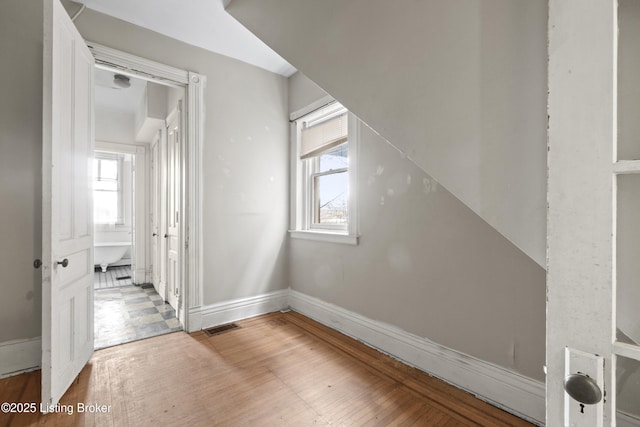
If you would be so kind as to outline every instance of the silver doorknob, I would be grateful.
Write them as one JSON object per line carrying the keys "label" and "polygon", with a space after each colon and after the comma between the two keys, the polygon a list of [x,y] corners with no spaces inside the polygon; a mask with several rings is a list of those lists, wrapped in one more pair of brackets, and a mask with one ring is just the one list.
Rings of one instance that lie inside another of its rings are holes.
{"label": "silver doorknob", "polygon": [[64,261],[57,261],[58,266],[59,265],[62,265],[63,268],[66,268],[69,264],[69,262],[67,258],[66,258],[62,260]]}
{"label": "silver doorknob", "polygon": [[597,404],[602,398],[602,392],[596,381],[587,375],[579,372],[574,374],[567,375],[564,380],[564,388],[570,397],[583,404]]}

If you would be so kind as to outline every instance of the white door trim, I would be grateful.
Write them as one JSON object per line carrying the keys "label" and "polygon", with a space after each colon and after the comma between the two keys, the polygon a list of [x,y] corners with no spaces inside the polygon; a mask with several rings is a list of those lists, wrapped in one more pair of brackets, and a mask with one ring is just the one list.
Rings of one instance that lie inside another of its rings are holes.
{"label": "white door trim", "polygon": [[183,250],[180,262],[184,280],[181,292],[185,316],[184,329],[189,332],[200,330],[199,321],[190,322],[189,315],[190,311],[201,306],[203,299],[202,272],[202,242],[200,238],[202,227],[202,151],[204,132],[204,89],[206,85],[206,76],[194,72],[183,70],[133,55],[92,42],[86,41],[88,46],[94,56],[97,66],[104,66],[121,70],[122,73],[176,87],[186,88],[185,117],[185,148],[186,154],[182,165],[184,181],[183,213],[186,221],[182,221],[181,240],[180,245]]}
{"label": "white door trim", "polygon": [[[162,82],[171,85],[186,86],[189,82],[189,71],[184,70],[149,60],[90,41],[85,42],[94,56],[97,65],[103,65],[121,70],[123,74],[129,74],[147,80]],[[205,80],[207,78],[202,76]]]}

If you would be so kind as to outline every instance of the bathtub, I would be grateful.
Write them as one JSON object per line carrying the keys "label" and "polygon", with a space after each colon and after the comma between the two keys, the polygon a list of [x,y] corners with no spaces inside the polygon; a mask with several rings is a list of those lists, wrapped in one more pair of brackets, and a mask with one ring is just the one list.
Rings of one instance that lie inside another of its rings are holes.
{"label": "bathtub", "polygon": [[131,242],[105,242],[103,243],[94,243],[94,264],[101,266],[102,272],[106,272],[108,265],[116,262],[120,260],[131,246]]}

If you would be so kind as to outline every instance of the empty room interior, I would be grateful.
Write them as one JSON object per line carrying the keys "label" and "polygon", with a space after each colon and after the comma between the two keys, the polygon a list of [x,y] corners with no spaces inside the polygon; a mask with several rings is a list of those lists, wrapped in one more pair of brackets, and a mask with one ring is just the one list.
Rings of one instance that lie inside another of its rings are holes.
{"label": "empty room interior", "polygon": [[[573,184],[589,201],[590,172],[562,180],[580,168],[578,158],[599,154],[611,164],[611,152],[582,147],[562,129],[580,129],[570,112],[573,77],[593,83],[566,49],[574,39],[555,29],[575,24],[570,13],[602,18],[596,6],[563,10],[556,0],[355,1],[201,0],[192,2],[103,0],[3,0],[0,4],[0,73],[4,98],[0,111],[0,229],[4,237],[0,252],[0,402],[0,424],[121,425],[562,425],[640,426],[640,288],[634,255],[640,252],[636,210],[640,207],[638,116],[640,109],[640,0],[592,1],[615,16],[614,53],[616,75],[610,79],[612,130],[614,167],[598,175],[615,180],[591,191],[614,191],[609,215],[592,214],[607,225],[573,230],[590,209],[567,209]],[[597,279],[589,268],[602,268],[612,304],[583,290]],[[557,135],[575,143],[573,163],[554,150]],[[562,300],[579,298],[586,314],[564,313]],[[603,263],[585,251],[607,247]],[[67,115],[56,115],[57,99],[66,100]],[[562,338],[574,325],[590,332]],[[597,241],[600,228],[618,240]],[[597,338],[593,322],[606,322]],[[63,73],[55,70],[64,63],[76,64]],[[584,399],[584,386],[597,397]]]}

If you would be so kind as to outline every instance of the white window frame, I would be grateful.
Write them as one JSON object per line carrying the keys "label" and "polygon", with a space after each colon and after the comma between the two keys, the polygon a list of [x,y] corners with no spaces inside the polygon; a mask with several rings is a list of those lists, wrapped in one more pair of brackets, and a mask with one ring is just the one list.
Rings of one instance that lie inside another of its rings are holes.
{"label": "white window frame", "polygon": [[[291,127],[291,213],[290,236],[293,238],[354,245],[358,244],[357,186],[356,186],[360,121],[336,101],[324,99],[313,105],[290,115]],[[347,212],[348,216],[347,225],[328,225],[314,224],[312,219],[313,211],[312,194],[313,176],[324,175],[341,172],[342,170],[314,173],[311,162],[318,163],[318,158],[304,160],[300,159],[301,134],[305,124],[326,120],[344,113],[346,110],[348,115],[348,186],[349,190]]]}
{"label": "white window frame", "polygon": [[[94,215],[94,222],[96,226],[106,226],[110,225],[121,226],[125,225],[125,212],[123,192],[123,181],[124,177],[123,173],[124,171],[123,164],[124,160],[122,154],[104,152],[100,151],[96,151],[95,156],[95,160],[108,160],[117,162],[117,190],[118,207],[117,218],[115,222],[99,222],[95,217],[95,212]],[[94,182],[98,180],[98,176],[94,177]],[[92,191],[101,191],[95,189]]]}
{"label": "white window frame", "polygon": [[[100,141],[95,141],[94,153],[94,157],[105,155],[105,159],[113,154],[114,158],[120,155],[131,155],[131,164],[130,169],[124,167],[124,159],[122,162],[122,168],[121,170],[123,179],[131,181],[131,190],[134,191],[135,184],[132,180],[136,164],[142,164],[144,161],[144,148],[138,145]],[[122,217],[123,221],[115,224],[99,223],[95,223],[94,227],[96,231],[132,231],[133,209],[133,194],[126,195],[121,186],[120,190],[122,199]],[[138,152],[139,148],[143,150],[143,153]],[[121,184],[125,183],[122,180]]]}
{"label": "white window frame", "polygon": [[[320,167],[320,155],[301,162],[303,163],[303,185],[306,198],[304,204],[307,209],[307,212],[304,217],[308,223],[306,228],[312,231],[340,231],[345,232],[348,228],[349,217],[346,224],[324,224],[315,222],[317,195],[315,189],[315,179],[322,177],[346,172],[349,177],[349,168],[332,169],[325,171],[317,171]],[[348,182],[348,191],[351,186]],[[347,214],[350,207],[347,205]],[[348,142],[345,143],[348,148]]]}

